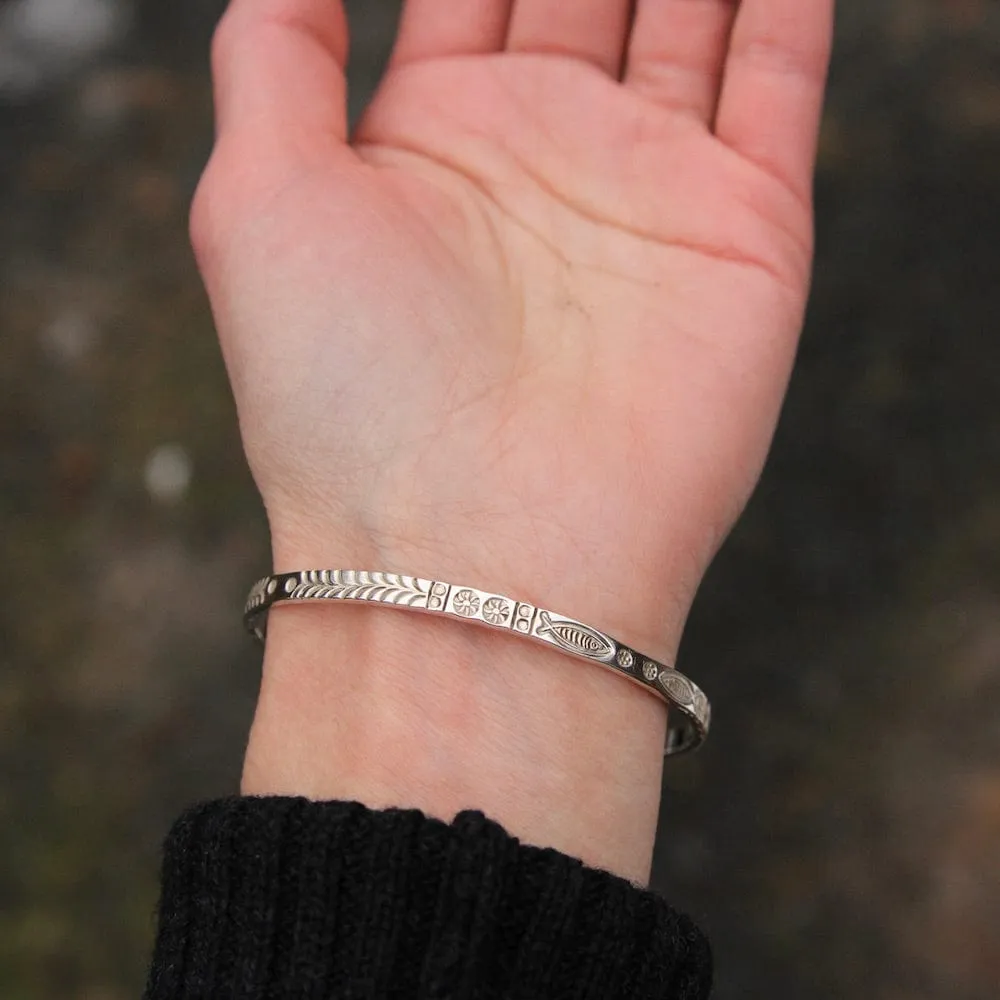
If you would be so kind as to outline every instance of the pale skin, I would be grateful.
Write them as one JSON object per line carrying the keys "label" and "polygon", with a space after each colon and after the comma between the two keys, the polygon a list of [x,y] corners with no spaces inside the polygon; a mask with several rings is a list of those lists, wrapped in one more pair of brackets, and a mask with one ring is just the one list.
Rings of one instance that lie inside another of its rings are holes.
{"label": "pale skin", "polygon": [[[755,486],[770,443],[800,334],[812,260],[811,177],[832,33],[831,0],[407,0],[390,68],[367,114],[349,136],[345,100],[346,23],[338,0],[232,0],[214,44],[219,139],[192,209],[192,231],[235,395],[246,453],[269,515],[275,569],[370,568],[452,581],[521,598],[593,624],[656,658],[673,661],[699,581]],[[551,846],[643,885],[648,881],[659,807],[666,707],[620,677],[510,636],[379,607],[278,608],[271,617],[260,700],[247,751],[242,791],[412,807],[449,821],[461,809],[480,809],[527,843]]]}

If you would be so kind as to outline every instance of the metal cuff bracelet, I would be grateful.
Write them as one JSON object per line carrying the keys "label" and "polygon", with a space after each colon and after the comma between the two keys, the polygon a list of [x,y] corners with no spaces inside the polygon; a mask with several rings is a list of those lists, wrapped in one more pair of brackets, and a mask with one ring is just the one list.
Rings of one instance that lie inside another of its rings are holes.
{"label": "metal cuff bracelet", "polygon": [[657,662],[593,627],[527,603],[469,587],[382,572],[347,570],[310,570],[263,577],[250,591],[243,616],[247,629],[264,642],[266,631],[266,614],[274,604],[289,602],[342,601],[366,602],[454,618],[492,628],[504,630],[550,646],[572,656],[608,668],[657,695],[671,706],[665,752],[668,756],[695,749],[708,735],[711,713],[708,697],[690,680],[671,666]]}

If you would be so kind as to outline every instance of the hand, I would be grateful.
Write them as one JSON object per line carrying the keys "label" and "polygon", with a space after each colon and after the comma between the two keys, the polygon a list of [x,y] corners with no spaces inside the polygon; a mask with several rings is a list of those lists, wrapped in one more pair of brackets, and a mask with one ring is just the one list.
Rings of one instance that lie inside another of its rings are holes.
{"label": "hand", "polygon": [[[249,461],[267,508],[277,570],[342,565],[437,577],[511,594],[590,622],[647,652],[670,660],[701,577],[756,483],[772,435],[800,331],[811,265],[811,178],[832,25],[832,0],[638,0],[633,20],[626,0],[408,0],[389,72],[349,142],[343,80],[348,41],[343,12],[334,0],[232,0],[214,51],[220,134],[193,210],[193,238],[215,313]],[[657,702],[621,680],[569,661],[566,676],[598,675],[603,709],[619,696],[651,723]],[[294,632],[331,628],[299,615]],[[324,621],[348,622],[340,610],[319,609]]]}

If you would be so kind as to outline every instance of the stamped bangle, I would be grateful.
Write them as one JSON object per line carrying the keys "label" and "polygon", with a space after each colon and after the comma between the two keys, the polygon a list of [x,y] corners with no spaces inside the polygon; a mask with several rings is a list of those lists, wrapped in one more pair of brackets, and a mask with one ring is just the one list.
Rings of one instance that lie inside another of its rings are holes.
{"label": "stamped bangle", "polygon": [[263,642],[266,634],[266,614],[274,604],[293,602],[343,601],[372,603],[453,618],[512,633],[553,647],[564,653],[608,668],[657,695],[671,706],[664,756],[694,750],[708,735],[711,713],[708,698],[693,682],[672,667],[652,659],[591,626],[544,609],[504,596],[443,582],[381,572],[349,570],[310,570],[267,576],[255,584],[249,593],[244,614],[245,627]]}

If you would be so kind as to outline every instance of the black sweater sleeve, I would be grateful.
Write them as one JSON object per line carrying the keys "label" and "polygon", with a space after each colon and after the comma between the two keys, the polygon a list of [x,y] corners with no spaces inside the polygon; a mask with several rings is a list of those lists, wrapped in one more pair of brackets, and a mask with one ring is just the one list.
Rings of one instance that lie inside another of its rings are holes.
{"label": "black sweater sleeve", "polygon": [[158,930],[146,1000],[267,1000],[364,998],[372,1000],[493,1000],[548,1000],[554,998],[693,1000],[710,994],[711,957],[707,942],[695,926],[654,894],[553,850],[523,845],[479,812],[462,812],[450,825],[413,810],[372,811],[358,803],[246,798],[217,801],[189,810],[175,825],[166,842]]}

